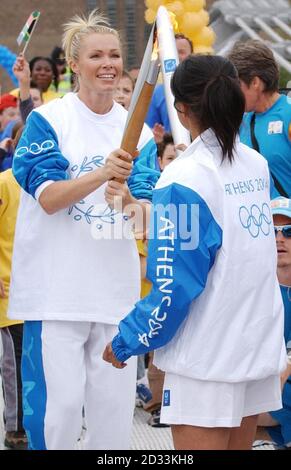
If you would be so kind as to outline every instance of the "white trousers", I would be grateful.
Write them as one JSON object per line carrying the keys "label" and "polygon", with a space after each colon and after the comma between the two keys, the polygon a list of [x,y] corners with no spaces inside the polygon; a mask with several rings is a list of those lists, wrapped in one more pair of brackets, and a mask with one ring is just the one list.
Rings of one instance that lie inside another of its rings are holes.
{"label": "white trousers", "polygon": [[135,399],[136,379],[136,358],[131,358],[124,369],[120,370],[103,361],[102,354],[105,347],[118,331],[116,326],[97,323],[81,322],[44,321],[42,322],[25,322],[24,332],[23,377],[24,409],[24,426],[28,435],[31,448],[52,450],[65,449],[74,449],[82,430],[82,409],[84,405],[87,430],[84,441],[83,448],[91,450],[101,450],[129,449]]}

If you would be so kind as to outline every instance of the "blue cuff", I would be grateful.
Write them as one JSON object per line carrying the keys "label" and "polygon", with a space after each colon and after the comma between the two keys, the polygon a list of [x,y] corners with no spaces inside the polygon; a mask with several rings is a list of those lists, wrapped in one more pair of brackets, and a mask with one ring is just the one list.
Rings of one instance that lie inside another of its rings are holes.
{"label": "blue cuff", "polygon": [[120,334],[117,334],[112,341],[112,349],[114,353],[114,354],[119,361],[122,362],[126,361],[131,355],[130,351],[127,347]]}

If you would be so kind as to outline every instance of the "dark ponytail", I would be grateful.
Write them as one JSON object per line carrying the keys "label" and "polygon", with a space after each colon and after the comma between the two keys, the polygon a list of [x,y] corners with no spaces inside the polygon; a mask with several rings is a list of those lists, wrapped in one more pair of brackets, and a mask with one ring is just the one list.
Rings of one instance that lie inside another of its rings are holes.
{"label": "dark ponytail", "polygon": [[211,56],[190,56],[181,63],[177,68],[173,76],[171,86],[176,101],[188,105],[196,120],[201,132],[209,128],[213,129],[222,151],[222,161],[226,158],[231,162],[234,157],[233,152],[236,137],[239,131],[245,107],[245,99],[240,87],[236,70],[230,61],[220,56]]}

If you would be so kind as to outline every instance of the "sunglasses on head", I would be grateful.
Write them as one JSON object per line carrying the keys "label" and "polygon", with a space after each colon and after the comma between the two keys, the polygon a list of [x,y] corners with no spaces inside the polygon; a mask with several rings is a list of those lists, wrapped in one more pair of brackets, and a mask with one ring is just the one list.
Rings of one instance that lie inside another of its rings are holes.
{"label": "sunglasses on head", "polygon": [[275,235],[277,236],[278,232],[281,231],[283,236],[283,237],[287,238],[291,238],[291,225],[279,226],[275,225],[274,227],[275,231]]}

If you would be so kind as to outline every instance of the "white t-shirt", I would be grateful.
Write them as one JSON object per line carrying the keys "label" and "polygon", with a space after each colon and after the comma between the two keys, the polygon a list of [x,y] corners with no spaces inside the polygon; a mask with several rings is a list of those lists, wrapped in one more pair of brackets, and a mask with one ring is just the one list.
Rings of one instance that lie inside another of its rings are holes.
{"label": "white t-shirt", "polygon": [[[115,103],[108,114],[98,115],[93,112],[72,92],[39,108],[32,113],[15,155],[14,173],[23,188],[17,222],[15,238],[9,308],[9,317],[14,319],[88,321],[116,324],[134,304],[139,297],[140,287],[139,258],[134,238],[128,238],[128,223],[122,214],[110,209],[104,198],[105,184],[79,202],[52,215],[47,215],[32,195],[37,199],[41,190],[52,181],[77,178],[102,166],[109,153],[120,146],[127,115],[123,107]],[[140,157],[145,150],[149,154],[153,147],[153,137],[149,128],[145,127],[139,143]],[[148,187],[156,182],[156,175],[151,179],[153,171],[148,167]]]}

